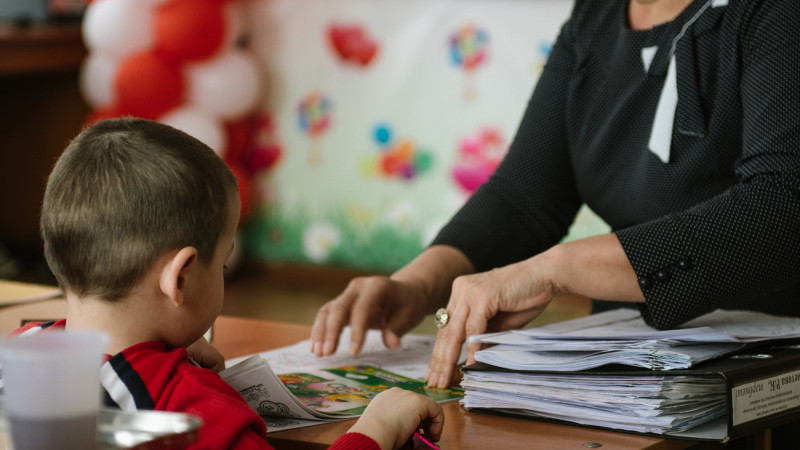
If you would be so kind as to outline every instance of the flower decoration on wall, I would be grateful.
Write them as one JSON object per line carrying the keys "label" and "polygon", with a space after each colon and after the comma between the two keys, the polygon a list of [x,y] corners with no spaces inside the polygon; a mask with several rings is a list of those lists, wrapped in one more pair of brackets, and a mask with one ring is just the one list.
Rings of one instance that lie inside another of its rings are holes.
{"label": "flower decoration on wall", "polygon": [[357,24],[352,25],[338,24],[333,24],[328,27],[327,36],[329,42],[334,53],[341,61],[355,65],[359,67],[366,67],[373,61],[377,54],[379,49],[379,43],[369,35],[365,27]]}
{"label": "flower decoration on wall", "polygon": [[81,92],[92,110],[86,124],[105,118],[135,116],[156,120],[182,130],[203,142],[225,159],[239,180],[244,220],[256,207],[252,182],[255,167],[259,171],[267,170],[270,166],[249,164],[258,128],[254,123],[260,100],[262,82],[259,63],[248,47],[246,0],[93,0],[87,5],[82,24],[83,39],[89,52],[81,69],[80,84]]}
{"label": "flower decoration on wall", "polygon": [[327,260],[332,252],[340,245],[342,238],[342,233],[336,226],[326,221],[321,221],[310,224],[303,232],[303,249],[306,256],[312,261],[316,263],[322,263]]}
{"label": "flower decoration on wall", "polygon": [[474,135],[464,137],[459,141],[458,150],[458,158],[451,171],[452,178],[465,194],[470,195],[489,179],[507,152],[507,144],[499,131],[488,126]]}
{"label": "flower decoration on wall", "polygon": [[432,152],[419,146],[412,140],[407,138],[395,139],[390,126],[384,123],[378,123],[374,128],[372,134],[373,141],[378,145],[378,157],[365,162],[365,170],[369,173],[377,173],[385,178],[405,180],[409,181],[430,170],[433,163]]}
{"label": "flower decoration on wall", "polygon": [[321,162],[322,156],[319,141],[321,137],[331,126],[333,113],[332,102],[329,98],[318,91],[312,91],[303,97],[298,104],[297,111],[298,126],[308,137],[310,141],[309,162],[312,165],[317,165]]}
{"label": "flower decoration on wall", "polygon": [[450,35],[449,44],[449,51],[451,62],[462,70],[467,77],[464,94],[466,100],[472,100],[475,96],[474,88],[471,83],[471,77],[477,68],[484,64],[488,58],[489,52],[489,37],[487,31],[472,24],[468,24],[461,27]]}

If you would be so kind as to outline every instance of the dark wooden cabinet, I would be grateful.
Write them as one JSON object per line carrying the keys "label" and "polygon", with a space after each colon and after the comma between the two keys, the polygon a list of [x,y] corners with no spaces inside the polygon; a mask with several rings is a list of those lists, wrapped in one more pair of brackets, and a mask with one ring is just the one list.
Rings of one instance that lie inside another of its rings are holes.
{"label": "dark wooden cabinet", "polygon": [[0,24],[0,241],[10,247],[37,249],[41,247],[38,228],[39,210],[46,180],[53,163],[68,142],[79,130],[90,109],[80,93],[79,82],[80,67],[86,55],[79,22],[74,24],[13,26]]}

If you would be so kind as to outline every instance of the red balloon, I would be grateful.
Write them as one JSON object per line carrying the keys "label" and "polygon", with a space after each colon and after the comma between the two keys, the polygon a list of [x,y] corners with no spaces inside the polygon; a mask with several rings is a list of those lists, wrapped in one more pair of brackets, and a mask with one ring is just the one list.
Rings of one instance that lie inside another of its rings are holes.
{"label": "red balloon", "polygon": [[226,160],[229,167],[238,180],[239,193],[241,204],[241,210],[239,219],[240,224],[250,216],[254,209],[254,185],[248,174],[239,163],[228,160]]}
{"label": "red balloon", "polygon": [[225,36],[226,20],[221,2],[213,0],[172,0],[161,5],[156,11],[154,17],[154,27],[156,47],[169,54],[180,61],[196,61],[205,59],[216,53],[221,47]]}
{"label": "red balloon", "polygon": [[142,52],[123,59],[119,65],[114,82],[114,87],[117,97],[117,104],[120,110],[127,114],[150,119],[155,119],[182,103],[184,99],[185,81],[179,66],[173,62],[154,52]]}
{"label": "red balloon", "polygon": [[281,148],[277,145],[273,144],[267,144],[267,145],[255,148],[250,152],[247,158],[246,166],[251,173],[256,173],[270,168],[277,163],[281,156],[282,152]]}
{"label": "red balloon", "polygon": [[253,131],[252,118],[246,118],[235,121],[224,123],[225,127],[227,139],[226,149],[224,153],[226,159],[239,162],[244,162],[246,155],[252,144]]}

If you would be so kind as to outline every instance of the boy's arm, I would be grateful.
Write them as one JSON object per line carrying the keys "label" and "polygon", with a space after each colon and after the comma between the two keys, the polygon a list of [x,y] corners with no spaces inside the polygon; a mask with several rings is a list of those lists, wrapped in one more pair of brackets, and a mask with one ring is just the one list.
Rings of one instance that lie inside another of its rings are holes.
{"label": "boy's arm", "polygon": [[372,438],[359,432],[348,432],[335,441],[333,445],[328,450],[381,450],[381,448],[377,442]]}
{"label": "boy's arm", "polygon": [[214,372],[194,368],[188,372],[184,370],[177,374],[172,388],[165,391],[166,395],[156,403],[155,409],[190,414],[200,417],[203,421],[197,441],[193,444],[200,448],[219,448],[234,449],[271,448],[266,440],[266,427],[262,418],[251,409],[238,392],[225,382]]}

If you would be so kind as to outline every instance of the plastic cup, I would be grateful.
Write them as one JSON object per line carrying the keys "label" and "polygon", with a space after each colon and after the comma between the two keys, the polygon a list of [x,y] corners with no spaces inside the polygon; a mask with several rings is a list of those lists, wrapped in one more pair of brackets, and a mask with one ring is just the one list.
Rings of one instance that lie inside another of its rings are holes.
{"label": "plastic cup", "polygon": [[97,417],[101,404],[100,370],[107,338],[103,333],[91,331],[79,331],[48,330],[37,333],[0,340],[0,361],[2,368],[4,405],[14,450],[45,449],[94,449],[97,433]]}

